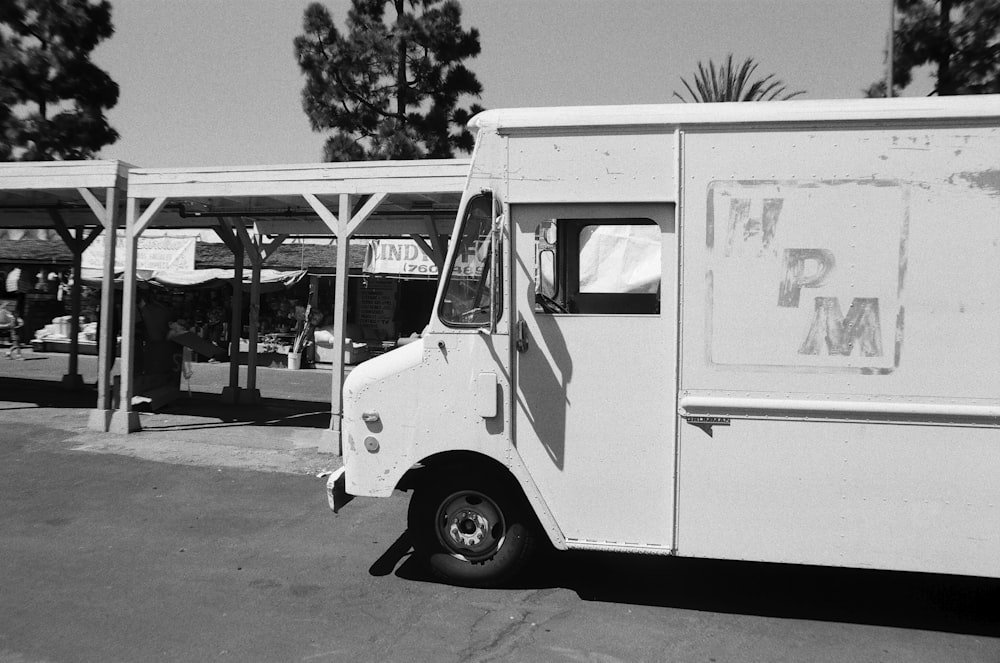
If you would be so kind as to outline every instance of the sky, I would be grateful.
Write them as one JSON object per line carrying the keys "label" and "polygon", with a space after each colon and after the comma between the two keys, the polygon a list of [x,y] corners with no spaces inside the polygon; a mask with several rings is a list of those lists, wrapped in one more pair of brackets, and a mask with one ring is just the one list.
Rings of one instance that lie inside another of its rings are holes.
{"label": "sky", "polygon": [[[755,58],[760,76],[773,73],[792,90],[804,90],[803,99],[858,98],[869,84],[883,77],[890,0],[462,0],[463,26],[479,29],[482,52],[467,63],[485,88],[479,103],[485,108],[678,102],[672,92],[682,90],[681,76],[690,81],[699,61]],[[300,103],[304,79],[294,59],[293,39],[302,32],[302,17],[309,0],[112,0],[115,35],[98,46],[91,57],[120,85],[119,103],[107,114],[120,139],[100,152],[99,158],[118,159],[140,167],[174,167],[314,163],[320,161],[325,135],[313,132]],[[350,0],[323,0],[339,26],[343,26]]]}

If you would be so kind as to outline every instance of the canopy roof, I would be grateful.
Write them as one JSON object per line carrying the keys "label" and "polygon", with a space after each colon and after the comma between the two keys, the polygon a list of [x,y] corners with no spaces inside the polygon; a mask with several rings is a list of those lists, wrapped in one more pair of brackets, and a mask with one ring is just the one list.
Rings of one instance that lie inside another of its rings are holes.
{"label": "canopy roof", "polygon": [[[308,193],[329,209],[337,210],[340,194],[350,194],[356,211],[375,194],[384,194],[358,234],[362,236],[387,236],[428,235],[431,220],[438,235],[450,234],[469,168],[469,159],[195,168],[135,168],[124,162],[110,160],[0,163],[0,228],[51,229],[62,223],[67,228],[100,226],[101,221],[92,203],[105,207],[110,191],[125,193],[142,204],[162,197],[164,206],[145,228],[216,228],[220,219],[241,220],[264,235],[329,236],[333,233],[303,196]],[[116,207],[124,202],[124,195],[116,195]]]}
{"label": "canopy roof", "polygon": [[[124,193],[130,165],[124,162],[109,160],[88,161],[20,162],[0,163],[0,228],[55,228],[59,217],[67,228],[101,226],[101,221],[84,191],[88,192],[101,207],[105,206],[110,192]],[[123,196],[117,195],[118,202],[123,202]]]}
{"label": "canopy roof", "polygon": [[332,230],[323,222],[305,196],[310,194],[325,207],[336,212],[341,194],[352,195],[353,212],[365,205],[374,194],[383,194],[358,234],[365,236],[404,236],[412,234],[428,235],[431,220],[437,234],[450,234],[469,168],[469,160],[447,160],[395,161],[201,168],[132,169],[128,181],[128,197],[141,203],[164,198],[164,205],[145,228],[208,228],[218,226],[220,218],[251,225],[262,235],[331,236]]}

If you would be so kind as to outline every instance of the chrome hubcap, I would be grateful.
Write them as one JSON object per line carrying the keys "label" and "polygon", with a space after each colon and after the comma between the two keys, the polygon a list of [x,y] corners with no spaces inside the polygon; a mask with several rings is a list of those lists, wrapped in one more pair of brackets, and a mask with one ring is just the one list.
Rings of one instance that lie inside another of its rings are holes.
{"label": "chrome hubcap", "polygon": [[471,561],[485,560],[493,555],[502,545],[505,530],[502,513],[495,503],[483,494],[473,491],[461,491],[450,496],[444,500],[438,513],[439,537],[442,542],[453,555]]}

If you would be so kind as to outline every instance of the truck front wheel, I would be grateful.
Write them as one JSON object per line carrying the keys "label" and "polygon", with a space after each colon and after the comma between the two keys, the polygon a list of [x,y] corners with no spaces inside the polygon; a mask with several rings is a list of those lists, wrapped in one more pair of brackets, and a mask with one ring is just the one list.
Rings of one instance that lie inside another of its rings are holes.
{"label": "truck front wheel", "polygon": [[537,543],[528,510],[521,496],[501,482],[490,480],[472,480],[464,476],[448,477],[439,475],[416,489],[409,505],[408,526],[416,556],[426,562],[434,576],[448,583],[474,587],[493,587],[509,581],[527,562]]}

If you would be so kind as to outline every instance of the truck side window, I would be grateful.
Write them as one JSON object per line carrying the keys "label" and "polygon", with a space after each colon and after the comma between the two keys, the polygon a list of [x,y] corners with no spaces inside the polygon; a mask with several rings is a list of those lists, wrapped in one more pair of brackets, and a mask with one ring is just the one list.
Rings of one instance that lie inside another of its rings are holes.
{"label": "truck side window", "polygon": [[[661,234],[658,225],[647,219],[556,220],[556,240],[554,248],[545,244],[544,239],[536,236],[536,312],[552,313],[609,314],[658,314],[661,276]],[[550,267],[547,261],[554,255],[555,264]]]}
{"label": "truck side window", "polygon": [[[496,275],[492,273],[491,264],[502,264],[501,260],[494,261],[491,251],[491,233],[494,216],[493,196],[487,192],[469,199],[456,248],[447,272],[447,279],[439,311],[440,318],[446,325],[458,327],[482,327],[490,324],[490,312],[492,307],[498,321],[502,312],[502,298],[497,288]],[[496,246],[501,247],[503,243],[495,242]]]}

